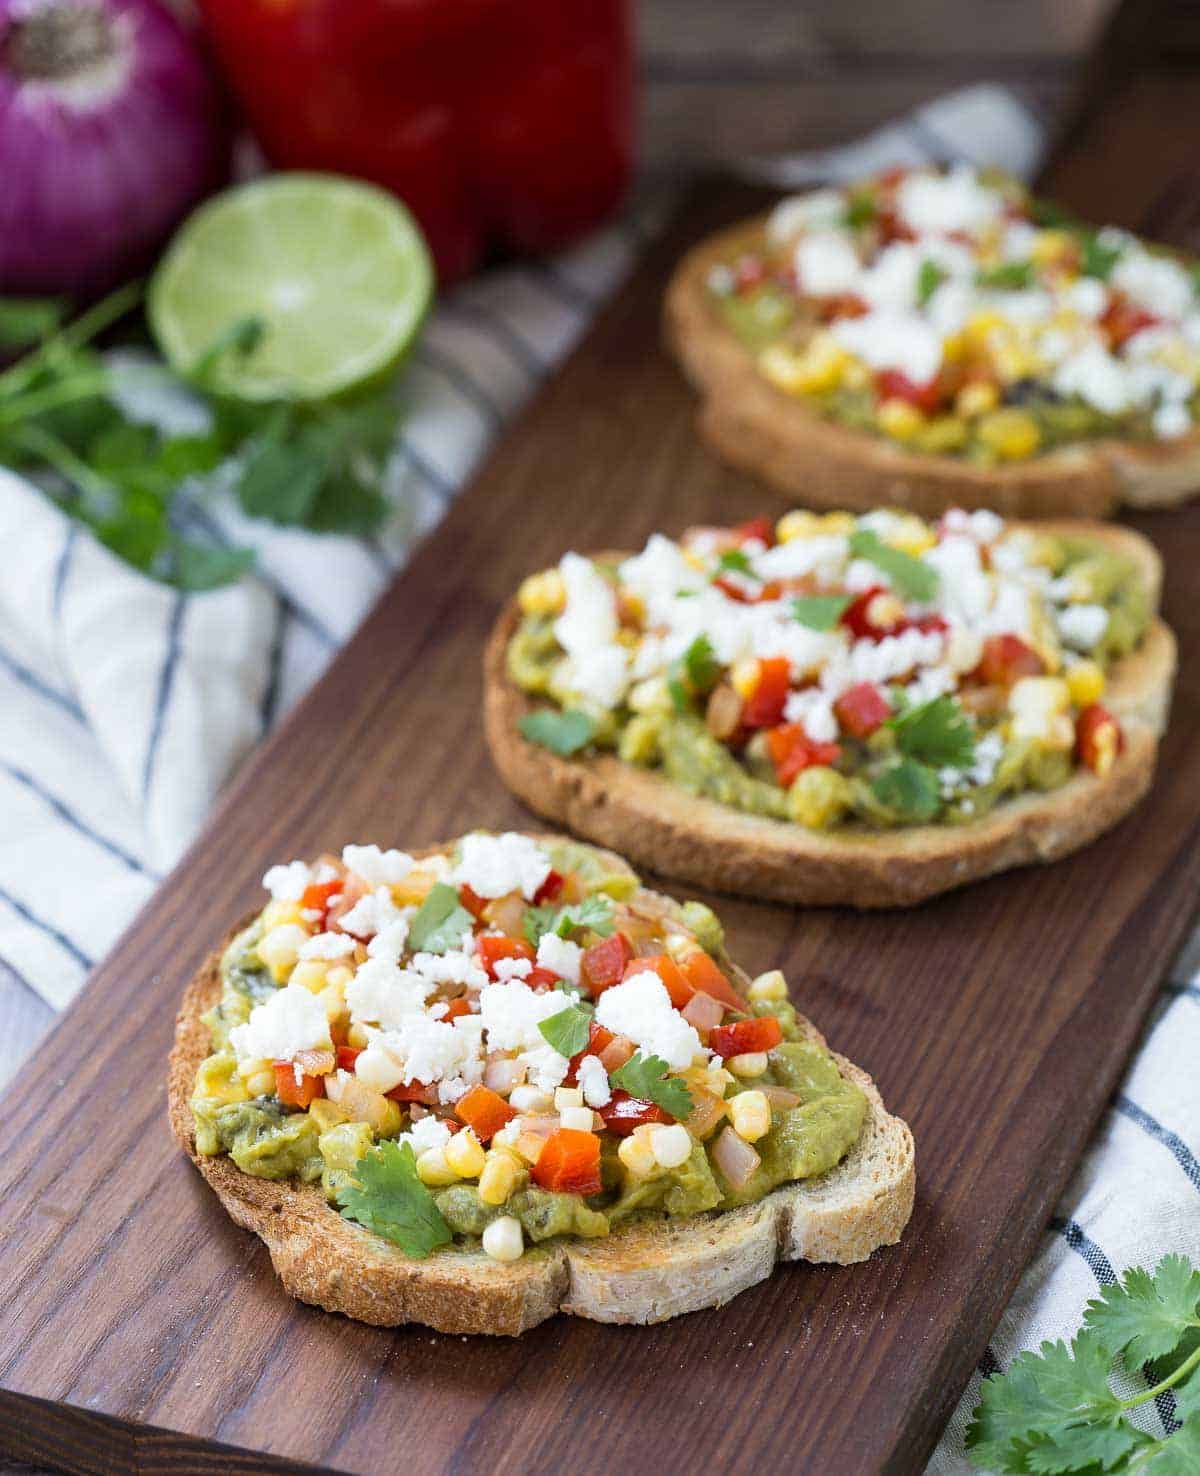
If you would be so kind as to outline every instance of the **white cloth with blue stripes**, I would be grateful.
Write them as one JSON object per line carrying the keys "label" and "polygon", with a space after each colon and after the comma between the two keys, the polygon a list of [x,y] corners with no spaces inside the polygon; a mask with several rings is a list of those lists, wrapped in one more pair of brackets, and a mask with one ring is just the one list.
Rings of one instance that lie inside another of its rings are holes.
{"label": "white cloth with blue stripes", "polygon": [[[375,540],[321,537],[247,521],[218,486],[189,490],[190,524],[217,539],[255,547],[257,572],[231,589],[186,597],[140,577],[73,525],[33,486],[0,469],[0,836],[0,1082],[9,1076],[194,836],[219,789],[240,761],[318,676],[423,535],[436,523],[494,437],[581,333],[597,304],[624,275],[656,210],[644,210],[552,262],[497,270],[456,290],[433,316],[402,386],[410,406],[390,473],[398,511]],[[1184,969],[1160,1016],[989,1348],[990,1367],[1043,1338],[1073,1331],[1087,1297],[1118,1268],[1181,1249],[1200,1261],[1200,1109],[1200,992]],[[1041,149],[1041,126],[1009,93],[978,87],[952,95],[844,150],[747,164],[746,173],[785,188],[933,157],[965,157],[1030,174]],[[978,1377],[932,1462],[937,1474],[966,1471],[961,1436]],[[147,414],[174,411],[142,401]]]}

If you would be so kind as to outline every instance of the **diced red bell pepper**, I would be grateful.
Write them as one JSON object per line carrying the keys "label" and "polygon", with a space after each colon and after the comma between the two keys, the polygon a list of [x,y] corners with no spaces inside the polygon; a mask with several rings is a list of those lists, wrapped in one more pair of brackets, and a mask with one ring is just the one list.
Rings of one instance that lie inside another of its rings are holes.
{"label": "diced red bell pepper", "polygon": [[1041,675],[1045,669],[1042,659],[1025,641],[1013,634],[988,636],[983,643],[981,660],[972,675],[986,685],[1013,686],[1021,677]]}
{"label": "diced red bell pepper", "polygon": [[707,994],[725,1005],[730,1009],[741,1011],[745,1008],[745,1003],[737,993],[728,979],[708,953],[700,948],[682,958],[680,965],[685,978],[692,991]]}
{"label": "diced red bell pepper", "polygon": [[735,526],[732,531],[736,546],[740,546],[751,540],[756,540],[770,547],[774,542],[774,525],[769,518],[763,516],[745,522]]}
{"label": "diced red bell pepper", "polygon": [[438,1102],[438,1090],[436,1085],[414,1081],[406,1084],[400,1084],[384,1093],[386,1097],[398,1103],[417,1103],[428,1106],[435,1106]]}
{"label": "diced red bell pepper", "polygon": [[482,934],[476,938],[476,954],[491,979],[496,979],[495,966],[500,959],[525,959],[532,963],[536,957],[533,947],[525,940],[512,938],[497,934]]}
{"label": "diced red bell pepper", "polygon": [[1142,309],[1120,295],[1115,295],[1099,321],[1107,333],[1112,347],[1118,349],[1138,332],[1156,325],[1162,321],[1158,316]]}
{"label": "diced red bell pepper", "polygon": [[785,656],[759,659],[757,681],[753,691],[744,703],[742,719],[745,726],[752,729],[773,727],[781,722],[790,687],[791,675],[789,662]]}
{"label": "diced red bell pepper", "polygon": [[305,1110],[316,1098],[324,1095],[324,1077],[304,1074],[297,1084],[294,1066],[290,1061],[275,1061],[274,1066],[276,1085],[276,1095],[284,1105]]}
{"label": "diced red bell pepper", "polygon": [[488,905],[488,900],[479,896],[465,883],[459,886],[458,890],[459,900],[463,907],[472,914],[476,921],[482,920],[484,912]]}
{"label": "diced red bell pepper", "polygon": [[898,399],[911,404],[925,413],[931,413],[937,409],[943,398],[942,385],[937,377],[923,384],[915,382],[899,370],[881,370],[876,375],[876,389],[880,400]]}
{"label": "diced red bell pepper", "polygon": [[540,966],[534,966],[523,980],[532,991],[541,992],[554,987],[561,977],[550,970]]}
{"label": "diced red bell pepper", "polygon": [[586,948],[581,959],[581,977],[593,998],[622,980],[626,965],[633,954],[633,947],[628,937],[616,931],[608,937]]}
{"label": "diced red bell pepper", "polygon": [[739,1021],[713,1029],[709,1034],[708,1046],[724,1059],[744,1054],[766,1052],[778,1045],[782,1039],[782,1029],[779,1021],[773,1014]]}
{"label": "diced red bell pepper", "polygon": [[345,1045],[339,1045],[336,1049],[337,1068],[350,1072],[354,1072],[356,1060],[361,1053],[361,1048],[356,1048]]}
{"label": "diced red bell pepper", "polygon": [[565,1081],[567,1085],[574,1085],[577,1080],[579,1067],[585,1057],[589,1055],[598,1056],[616,1038],[613,1032],[600,1025],[593,1019],[589,1024],[589,1038],[585,1047],[571,1058]]}
{"label": "diced red bell pepper", "polygon": [[456,1019],[471,1013],[471,1006],[465,997],[458,997],[448,1002],[446,1012],[440,1017],[443,1022],[449,1023]]}
{"label": "diced red bell pepper", "polygon": [[565,884],[565,877],[556,870],[551,869],[540,886],[535,893],[532,900],[535,905],[540,905],[552,900],[559,896]]}
{"label": "diced red bell pepper", "polygon": [[818,743],[809,738],[801,723],[783,724],[768,730],[766,735],[769,754],[775,767],[778,782],[784,787],[789,786],[801,771],[809,767],[828,766],[836,761],[841,751],[837,743]]}
{"label": "diced red bell pepper", "polygon": [[687,981],[679,966],[669,955],[663,954],[633,958],[627,964],[624,971],[625,980],[643,972],[655,973],[665,986],[672,1005],[677,1009],[682,1009],[696,990]]}
{"label": "diced red bell pepper", "polygon": [[833,708],[842,729],[856,738],[866,738],[879,729],[891,714],[890,704],[878,686],[870,682],[863,682],[850,687],[835,700]]}
{"label": "diced red bell pepper", "polygon": [[869,313],[869,303],[856,293],[841,293],[823,299],[820,304],[820,315],[823,321],[830,322],[840,319],[861,317]]}
{"label": "diced red bell pepper", "polygon": [[1123,733],[1116,719],[1103,705],[1096,703],[1082,709],[1076,723],[1076,754],[1078,761],[1100,777],[1107,775],[1124,746]]}
{"label": "diced red bell pepper", "polygon": [[325,882],[308,884],[301,897],[300,904],[302,910],[319,912],[322,932],[327,928],[326,919],[327,911],[331,903],[342,891],[345,879],[340,876]]}
{"label": "diced red bell pepper", "polygon": [[650,1101],[633,1097],[623,1090],[615,1090],[609,1103],[597,1110],[608,1131],[619,1137],[630,1136],[638,1126],[649,1124],[669,1124],[675,1120],[662,1108]]}
{"label": "diced red bell pepper", "polygon": [[916,233],[905,223],[894,210],[880,210],[877,216],[877,226],[880,233],[881,243],[886,245],[896,241],[911,241],[916,239]]}
{"label": "diced red bell pepper", "polygon": [[455,1105],[454,1111],[458,1118],[472,1128],[481,1143],[488,1143],[494,1135],[517,1115],[516,1110],[499,1094],[482,1085],[476,1085],[471,1087]]}
{"label": "diced red bell pepper", "polygon": [[879,639],[883,635],[889,633],[888,628],[881,627],[868,618],[868,613],[875,596],[888,593],[884,585],[872,585],[851,601],[840,616],[839,623],[847,629],[855,639]]}
{"label": "diced red bell pepper", "polygon": [[560,1128],[548,1136],[530,1176],[541,1187],[552,1192],[573,1193],[586,1196],[599,1193],[602,1187],[600,1168],[600,1138],[592,1132]]}

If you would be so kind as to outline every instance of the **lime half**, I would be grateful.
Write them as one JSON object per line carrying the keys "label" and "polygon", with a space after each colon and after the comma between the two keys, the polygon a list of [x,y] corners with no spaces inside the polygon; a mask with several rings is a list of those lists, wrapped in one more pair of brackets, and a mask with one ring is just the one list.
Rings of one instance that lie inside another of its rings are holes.
{"label": "lime half", "polygon": [[435,276],[424,238],[409,212],[391,194],[339,176],[282,172],[230,189],[201,207],[181,227],[152,279],[148,301],[149,324],[160,349],[176,373],[188,373],[236,322],[258,318],[266,329],[251,353],[224,353],[213,373],[218,390],[244,400],[325,399],[360,388],[394,370],[415,338],[432,297]]}

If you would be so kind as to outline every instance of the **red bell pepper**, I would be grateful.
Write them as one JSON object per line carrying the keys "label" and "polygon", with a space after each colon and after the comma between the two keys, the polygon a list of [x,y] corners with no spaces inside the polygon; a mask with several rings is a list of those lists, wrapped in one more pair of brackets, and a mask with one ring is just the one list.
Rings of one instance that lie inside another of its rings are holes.
{"label": "red bell pepper", "polygon": [[344,878],[338,877],[329,881],[318,883],[310,883],[303,892],[300,903],[302,910],[320,912],[321,931],[328,930],[326,919],[329,907],[340,894],[344,885]]}
{"label": "red bell pepper", "polygon": [[324,1095],[324,1080],[322,1076],[303,1074],[297,1084],[294,1065],[289,1061],[275,1061],[274,1068],[276,1083],[276,1095],[284,1105],[306,1110],[313,1100]]}
{"label": "red bell pepper", "polygon": [[339,1069],[351,1072],[355,1071],[355,1064],[358,1057],[361,1053],[361,1048],[356,1048],[345,1045],[339,1045],[336,1049],[336,1064]]}
{"label": "red bell pepper", "polygon": [[633,1097],[622,1089],[613,1092],[610,1102],[603,1107],[596,1109],[608,1131],[619,1137],[629,1137],[638,1126],[649,1124],[669,1124],[675,1120],[663,1109],[653,1102]]}
{"label": "red bell pepper", "polygon": [[476,939],[476,954],[491,979],[496,979],[495,966],[501,959],[525,959],[532,963],[535,958],[535,953],[528,941],[510,938],[506,936],[483,934]]}
{"label": "red bell pepper", "polygon": [[488,1143],[494,1135],[517,1115],[516,1111],[497,1093],[482,1085],[477,1085],[470,1088],[456,1104],[454,1110],[458,1118],[473,1129],[481,1143]]}
{"label": "red bell pepper", "polygon": [[1161,322],[1160,318],[1144,310],[1120,295],[1114,295],[1100,320],[1101,326],[1106,330],[1112,347],[1117,350],[1134,335]]}
{"label": "red bell pepper", "polygon": [[669,955],[664,954],[633,958],[626,966],[624,973],[625,980],[643,972],[656,974],[666,989],[672,1005],[677,1009],[682,1009],[695,991],[685,978],[679,966]]}
{"label": "red bell pepper", "polygon": [[923,384],[916,383],[901,371],[893,370],[882,370],[876,376],[876,389],[880,400],[898,399],[908,403],[926,413],[931,413],[937,409],[943,398],[943,386],[937,377]]}
{"label": "red bell pepper", "polygon": [[782,1041],[782,1029],[779,1021],[774,1015],[766,1015],[714,1028],[709,1034],[708,1043],[710,1049],[723,1058],[728,1058],[744,1054],[770,1051]]}
{"label": "red bell pepper", "polygon": [[429,240],[443,285],[471,271],[491,245],[522,252],[554,251],[597,224],[615,207],[629,181],[634,147],[634,54],[629,0],[403,0],[200,0],[215,47],[261,145],[274,165],[355,174],[395,191],[413,211]]}
{"label": "red bell pepper", "polygon": [[735,526],[732,530],[735,546],[739,547],[749,541],[756,540],[769,547],[775,542],[774,526],[771,520],[764,515]]}
{"label": "red bell pepper", "polygon": [[802,724],[792,723],[771,728],[766,735],[769,754],[775,767],[777,780],[781,786],[788,787],[802,770],[812,767],[832,765],[842,752],[838,744],[817,742],[809,738]]}
{"label": "red bell pepper", "polygon": [[580,1130],[559,1128],[548,1136],[536,1163],[531,1168],[531,1178],[541,1187],[550,1191],[586,1195],[599,1193],[602,1187],[600,1168],[600,1139],[596,1134]]}
{"label": "red bell pepper", "polygon": [[436,1085],[423,1083],[415,1080],[406,1084],[400,1084],[384,1093],[386,1097],[398,1103],[417,1103],[428,1106],[438,1105],[438,1090]]}
{"label": "red bell pepper", "polygon": [[757,684],[751,694],[746,700],[743,708],[742,721],[747,728],[770,728],[781,722],[785,705],[790,688],[790,664],[786,657],[759,659]]}
{"label": "red bell pepper", "polygon": [[471,1013],[470,1005],[466,998],[458,997],[448,1002],[446,1012],[440,1017],[443,1023],[450,1023],[456,1019]]}
{"label": "red bell pepper", "polygon": [[856,738],[866,738],[879,729],[890,715],[891,709],[886,698],[875,683],[863,682],[850,687],[837,698],[833,705],[834,711],[843,730]]}
{"label": "red bell pepper", "polygon": [[1090,704],[1079,715],[1076,725],[1076,754],[1079,762],[1103,778],[1111,769],[1124,745],[1123,733],[1115,718],[1102,704]]}
{"label": "red bell pepper", "polygon": [[688,985],[694,993],[705,993],[734,1010],[740,1011],[745,1008],[744,1002],[738,995],[729,981],[712,958],[703,949],[697,949],[682,959],[680,966]]}
{"label": "red bell pepper", "polygon": [[466,883],[459,885],[458,892],[461,905],[472,914],[476,921],[481,921],[485,910],[488,905],[488,900],[479,896]]}
{"label": "red bell pepper", "polygon": [[541,905],[556,898],[562,891],[565,884],[565,877],[556,870],[551,869],[542,883],[535,893],[532,900],[535,905]]}
{"label": "red bell pepper", "polygon": [[581,978],[594,998],[622,980],[626,965],[633,955],[633,947],[628,937],[621,933],[613,933],[609,937],[586,948],[581,959]]}
{"label": "red bell pepper", "polygon": [[523,979],[530,989],[536,992],[542,992],[555,986],[560,977],[550,969],[535,965]]}
{"label": "red bell pepper", "polygon": [[987,637],[984,641],[980,663],[972,674],[985,684],[1011,687],[1022,677],[1040,675],[1045,669],[1042,659],[1029,645],[1016,635],[1005,634]]}
{"label": "red bell pepper", "polygon": [[572,1086],[577,1083],[579,1067],[586,1056],[591,1055],[599,1057],[601,1053],[616,1038],[613,1032],[600,1025],[594,1019],[589,1022],[589,1037],[586,1046],[570,1059],[568,1071],[564,1080],[566,1085]]}

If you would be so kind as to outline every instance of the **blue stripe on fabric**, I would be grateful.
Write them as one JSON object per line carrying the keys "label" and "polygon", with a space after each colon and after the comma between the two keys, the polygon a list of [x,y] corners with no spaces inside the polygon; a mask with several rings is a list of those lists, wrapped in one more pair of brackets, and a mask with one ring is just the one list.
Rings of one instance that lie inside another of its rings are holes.
{"label": "blue stripe on fabric", "polygon": [[55,704],[79,722],[86,724],[86,719],[82,709],[78,702],[50,685],[11,655],[0,646],[0,666],[7,670],[11,675],[42,698]]}
{"label": "blue stripe on fabric", "polygon": [[426,343],[419,346],[417,353],[418,360],[439,374],[458,391],[462,398],[470,404],[490,428],[498,430],[504,419],[504,413],[477,381],[453,359]]}
{"label": "blue stripe on fabric", "polygon": [[985,1378],[1002,1372],[1002,1366],[990,1343],[985,1349],[980,1359],[977,1367],[980,1375]]}
{"label": "blue stripe on fabric", "polygon": [[453,498],[457,489],[454,484],[431,464],[425,456],[418,452],[405,440],[401,439],[396,446],[396,452],[427,481],[443,502],[448,504]]}
{"label": "blue stripe on fabric", "polygon": [[63,821],[87,839],[132,870],[154,881],[160,880],[159,876],[150,870],[134,855],[96,830],[74,812],[60,799],[43,786],[39,780],[25,770],[0,759],[0,768],[19,784],[37,797]]}
{"label": "blue stripe on fabric", "polygon": [[1150,1114],[1123,1094],[1117,1097],[1114,1105],[1117,1111],[1132,1121],[1151,1137],[1167,1148],[1195,1189],[1200,1190],[1200,1163],[1183,1139],[1159,1122]]}
{"label": "blue stripe on fabric", "polygon": [[25,921],[36,929],[52,939],[83,967],[90,970],[94,962],[85,952],[59,929],[33,913],[28,906],[14,897],[4,889],[0,887],[0,902],[5,903]]}
{"label": "blue stripe on fabric", "polygon": [[52,591],[52,614],[57,624],[61,619],[62,606],[71,563],[79,531],[79,524],[69,520],[61,552],[55,568]]}
{"label": "blue stripe on fabric", "polygon": [[167,645],[160,670],[158,689],[145,758],[142,789],[144,798],[148,796],[151,788],[157,754],[163,731],[179,657],[182,625],[187,599],[181,592],[175,596],[167,632]]}
{"label": "blue stripe on fabric", "polygon": [[482,332],[496,343],[522,368],[536,381],[542,380],[547,371],[547,366],[529,344],[501,317],[485,310],[473,303],[452,300],[443,305],[443,310],[472,323]]}

